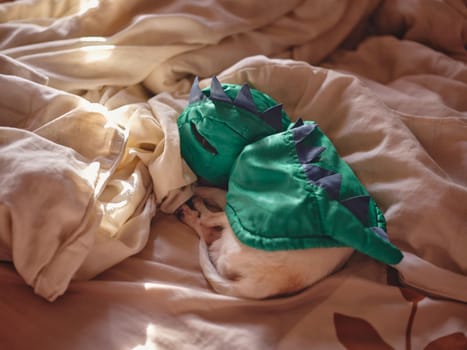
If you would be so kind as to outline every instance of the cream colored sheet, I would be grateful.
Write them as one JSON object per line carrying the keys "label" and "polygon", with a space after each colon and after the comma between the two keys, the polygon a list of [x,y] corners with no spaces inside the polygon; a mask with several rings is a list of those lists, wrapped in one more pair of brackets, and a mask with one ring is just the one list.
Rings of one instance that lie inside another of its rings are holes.
{"label": "cream colored sheet", "polygon": [[[180,158],[175,120],[178,113],[163,102],[165,96],[161,95],[145,102],[135,89],[120,90],[102,103],[91,103],[80,97],[28,81],[16,76],[2,75],[3,101],[1,106],[2,126],[0,130],[1,148],[1,225],[0,236],[2,260],[12,261],[25,282],[33,287],[36,293],[52,301],[65,291],[71,278],[89,279],[127,257],[141,250],[147,242],[150,222],[156,211],[156,206],[167,212],[172,212],[191,195],[188,185],[196,179]],[[126,105],[115,106],[126,100]],[[137,97],[143,102],[136,102]]]}
{"label": "cream colored sheet", "polygon": [[[467,10],[463,1],[289,1],[257,2],[123,1],[32,1],[0,4],[0,259],[0,326],[0,348],[102,349],[301,349],[306,348],[329,349],[464,349],[467,343],[467,262],[464,255],[467,247],[467,77],[466,56]],[[196,180],[179,155],[175,120],[185,104],[193,76],[210,77],[216,73],[223,82],[248,83],[278,99],[292,117],[316,120],[386,213],[389,237],[405,252],[402,264],[389,268],[356,253],[342,271],[296,295],[267,301],[247,301],[215,294],[199,271],[196,235],[169,214],[190,195],[189,184]]]}

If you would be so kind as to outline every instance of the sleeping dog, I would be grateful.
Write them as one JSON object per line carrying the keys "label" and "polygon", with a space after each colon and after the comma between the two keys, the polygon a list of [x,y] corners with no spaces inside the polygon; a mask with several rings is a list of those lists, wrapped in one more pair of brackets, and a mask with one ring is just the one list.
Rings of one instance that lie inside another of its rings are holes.
{"label": "sleeping dog", "polygon": [[[397,264],[402,258],[402,253],[388,240],[384,215],[352,170],[339,155],[333,144],[315,122],[298,119],[293,123],[279,104],[266,94],[246,85],[222,84],[213,76],[211,87],[201,90],[196,78],[190,93],[189,104],[177,120],[182,157],[201,180],[215,187],[198,187],[191,207],[184,204],[178,211],[179,217],[196,231],[200,238],[200,259],[202,270],[217,292],[236,296],[259,299],[296,292],[316,282],[341,267],[355,250],[388,264]],[[228,194],[217,188],[228,188]]]}
{"label": "sleeping dog", "polygon": [[253,248],[240,242],[234,233],[223,209],[226,205],[226,191],[212,187],[197,187],[190,205],[185,204],[178,210],[177,215],[180,220],[192,228],[198,235],[200,239],[200,261],[203,272],[215,290],[223,294],[245,298],[260,299],[297,292],[315,283],[340,268],[348,259],[354,250],[348,247],[316,248],[276,251],[267,251]]}

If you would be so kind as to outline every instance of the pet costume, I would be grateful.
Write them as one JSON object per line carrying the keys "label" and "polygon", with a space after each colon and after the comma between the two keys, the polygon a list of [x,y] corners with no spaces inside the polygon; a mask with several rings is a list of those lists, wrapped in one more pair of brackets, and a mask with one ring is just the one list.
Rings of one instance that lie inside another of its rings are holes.
{"label": "pet costume", "polygon": [[235,160],[246,145],[268,135],[285,130],[290,124],[290,120],[280,105],[267,95],[246,85],[222,84],[214,77],[210,88],[200,90],[197,77],[191,91],[188,105],[178,118],[178,123],[182,156],[196,174],[198,176],[219,187],[226,187],[232,166]]}
{"label": "pet costume", "polygon": [[332,143],[314,122],[304,122],[300,120],[292,124],[280,105],[267,95],[245,85],[221,84],[213,77],[211,88],[200,90],[196,80],[190,95],[190,104],[180,117],[178,122],[182,155],[192,169],[199,175],[220,186],[228,182],[226,214],[234,232],[242,243],[255,248],[271,251],[325,247],[337,247],[348,246],[387,264],[397,264],[403,258],[400,250],[390,243],[387,236],[384,215],[350,168],[338,154]]}

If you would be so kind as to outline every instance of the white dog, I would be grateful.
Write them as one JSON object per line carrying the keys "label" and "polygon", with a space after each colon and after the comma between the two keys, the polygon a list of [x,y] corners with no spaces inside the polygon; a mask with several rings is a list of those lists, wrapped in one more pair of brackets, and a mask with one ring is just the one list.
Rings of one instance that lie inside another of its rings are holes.
{"label": "white dog", "polygon": [[216,291],[223,294],[246,298],[259,299],[297,292],[315,283],[340,268],[348,259],[354,250],[348,247],[328,248],[316,248],[296,250],[276,251],[266,251],[253,248],[245,245],[239,241],[230,226],[226,215],[223,210],[226,204],[226,192],[217,188],[205,187],[197,187],[192,201],[193,209],[189,205],[185,204],[178,210],[177,215],[181,221],[193,228],[200,237],[200,261],[203,272],[208,280]]}

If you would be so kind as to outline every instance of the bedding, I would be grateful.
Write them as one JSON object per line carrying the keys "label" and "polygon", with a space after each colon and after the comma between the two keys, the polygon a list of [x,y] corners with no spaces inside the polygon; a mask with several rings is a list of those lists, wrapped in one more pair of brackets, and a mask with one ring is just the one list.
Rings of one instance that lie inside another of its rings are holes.
{"label": "bedding", "polygon": [[[1,349],[90,349],[463,349],[467,347],[467,96],[467,6],[461,0],[272,1],[268,2],[228,1],[23,0],[0,4],[0,339]],[[259,301],[239,299],[215,293],[200,271],[197,236],[172,214],[190,196],[196,177],[180,155],[177,118],[186,106],[194,76],[200,77],[200,87],[207,87],[215,74],[222,83],[249,84],[281,103],[293,122],[299,118],[317,122],[385,214],[388,236],[404,255],[402,262],[388,266],[356,252],[340,271],[295,295]]]}

